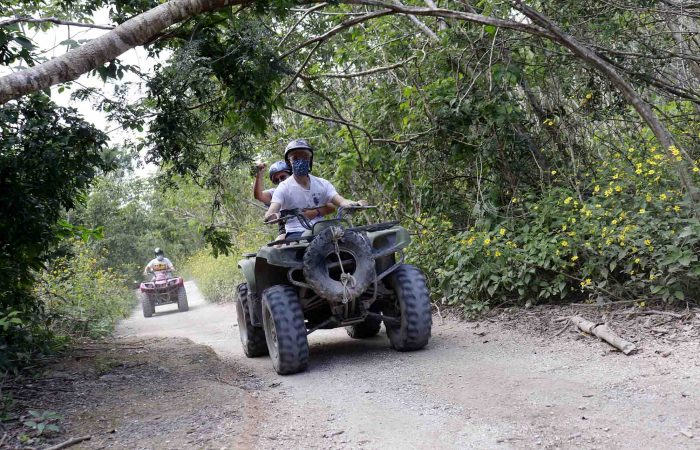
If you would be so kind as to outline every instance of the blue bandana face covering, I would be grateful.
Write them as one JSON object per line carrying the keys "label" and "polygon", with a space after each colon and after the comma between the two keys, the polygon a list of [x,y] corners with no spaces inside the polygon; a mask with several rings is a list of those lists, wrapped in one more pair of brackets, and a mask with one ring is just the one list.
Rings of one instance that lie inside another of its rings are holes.
{"label": "blue bandana face covering", "polygon": [[300,176],[308,176],[310,169],[310,160],[296,160],[292,162],[292,169],[294,174]]}

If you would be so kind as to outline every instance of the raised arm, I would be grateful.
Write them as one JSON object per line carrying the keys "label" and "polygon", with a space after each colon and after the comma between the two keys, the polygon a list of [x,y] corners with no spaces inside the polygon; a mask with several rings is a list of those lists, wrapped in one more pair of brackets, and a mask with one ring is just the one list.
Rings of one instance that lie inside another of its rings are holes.
{"label": "raised arm", "polygon": [[271,202],[272,196],[269,192],[264,192],[263,189],[264,182],[263,181],[264,170],[266,166],[265,163],[261,163],[256,166],[257,170],[254,182],[253,191],[254,198],[263,203],[267,205]]}

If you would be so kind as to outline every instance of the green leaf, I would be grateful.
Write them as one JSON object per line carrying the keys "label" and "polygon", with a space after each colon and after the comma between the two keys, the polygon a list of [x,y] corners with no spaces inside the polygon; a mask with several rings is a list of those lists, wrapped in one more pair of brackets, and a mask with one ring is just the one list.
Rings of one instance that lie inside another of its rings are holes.
{"label": "green leaf", "polygon": [[497,289],[498,287],[497,285],[493,284],[489,286],[488,285],[487,291],[489,295],[490,296],[492,297]]}
{"label": "green leaf", "polygon": [[27,50],[31,51],[34,47],[33,43],[30,40],[23,36],[14,36],[14,41],[21,45],[21,46]]}

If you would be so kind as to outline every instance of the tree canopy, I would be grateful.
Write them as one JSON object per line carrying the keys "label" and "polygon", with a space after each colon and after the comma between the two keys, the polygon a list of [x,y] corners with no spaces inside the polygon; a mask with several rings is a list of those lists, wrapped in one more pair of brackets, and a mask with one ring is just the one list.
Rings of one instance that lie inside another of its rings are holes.
{"label": "tree canopy", "polygon": [[[26,119],[69,114],[46,99],[44,91],[54,85],[73,91],[73,98],[90,102],[126,130],[144,130],[145,137],[136,149],[161,168],[159,185],[185,189],[194,200],[176,214],[194,223],[217,252],[239,247],[236,238],[258,220],[247,203],[249,180],[245,169],[254,158],[279,159],[286,139],[305,136],[315,147],[315,172],[334,181],[340,191],[381,205],[380,218],[397,218],[409,224],[417,240],[409,257],[429,271],[436,297],[478,311],[496,298],[525,301],[589,298],[680,300],[697,287],[699,113],[698,4],[672,0],[606,3],[587,1],[405,1],[351,0],[323,2],[204,0],[87,0],[36,2],[13,0],[0,7],[0,66],[10,73],[0,78],[0,101],[8,132],[18,137],[5,143],[2,155],[12,167],[24,166],[23,158],[37,158],[52,147],[27,148],[28,142],[49,142],[61,148],[60,158],[73,158],[71,148],[95,158],[107,139],[96,130],[74,135],[64,130],[79,127],[78,118],[57,120],[59,132]],[[57,210],[72,208],[96,171],[107,170],[104,160],[90,159],[81,170],[67,174],[66,195],[49,209],[33,212],[48,235],[58,221]],[[62,42],[69,51],[50,60],[29,34],[35,30],[98,26],[105,34],[88,42]],[[160,60],[151,74],[118,60],[122,52],[138,45]],[[78,88],[70,81],[89,73],[110,81],[103,89]],[[111,23],[92,25],[93,13],[107,8]],[[137,96],[122,82],[125,72],[138,77]],[[53,188],[53,180],[29,180],[26,189]],[[87,219],[70,223],[90,228],[97,222]]]}

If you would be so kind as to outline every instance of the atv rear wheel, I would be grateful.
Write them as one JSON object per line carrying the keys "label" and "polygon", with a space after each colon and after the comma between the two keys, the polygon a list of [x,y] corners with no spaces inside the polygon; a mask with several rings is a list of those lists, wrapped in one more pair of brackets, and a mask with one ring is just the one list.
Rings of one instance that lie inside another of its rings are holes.
{"label": "atv rear wheel", "polygon": [[254,357],[268,355],[268,350],[265,336],[265,332],[263,328],[253,326],[250,319],[249,309],[247,303],[248,291],[248,287],[247,283],[243,283],[238,286],[236,304],[236,311],[238,327],[241,342],[244,352],[247,357]]}
{"label": "atv rear wheel", "polygon": [[291,374],[303,371],[307,368],[309,352],[306,327],[302,310],[296,290],[292,286],[282,285],[277,285],[264,290],[262,297],[263,323],[268,349],[275,369],[279,374]]}
{"label": "atv rear wheel", "polygon": [[395,293],[396,297],[396,306],[383,311],[387,316],[398,316],[399,322],[398,324],[385,320],[387,334],[393,348],[399,351],[411,351],[423,348],[428,342],[431,336],[432,317],[429,293],[423,273],[416,267],[403,264],[388,276],[388,283]]}
{"label": "atv rear wheel", "polygon": [[139,295],[141,302],[143,314],[144,318],[151,318],[155,311],[155,307],[152,301],[148,295],[144,293],[140,293]]}
{"label": "atv rear wheel", "polygon": [[178,298],[177,302],[179,311],[182,312],[188,311],[189,308],[188,303],[186,292],[184,285],[178,288]]}
{"label": "atv rear wheel", "polygon": [[377,317],[368,316],[364,321],[350,326],[345,327],[347,333],[351,338],[358,339],[370,338],[375,336],[379,333],[381,326],[381,319],[375,318]]}

